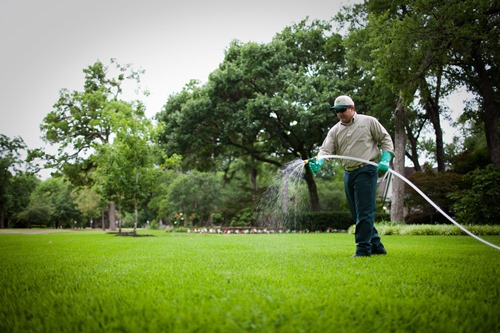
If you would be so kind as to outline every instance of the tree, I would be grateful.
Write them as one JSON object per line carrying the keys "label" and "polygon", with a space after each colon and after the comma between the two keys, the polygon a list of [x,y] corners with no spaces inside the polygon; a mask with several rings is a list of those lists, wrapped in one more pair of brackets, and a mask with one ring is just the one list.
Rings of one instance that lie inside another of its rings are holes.
{"label": "tree", "polygon": [[[114,132],[113,121],[115,114],[129,110],[119,99],[122,93],[122,85],[128,80],[139,84],[141,71],[134,70],[130,65],[121,66],[114,59],[110,60],[117,77],[112,76],[113,72],[99,61],[83,70],[85,78],[83,91],[70,91],[66,89],[61,89],[59,99],[50,113],[45,117],[41,127],[44,140],[49,143],[58,145],[58,152],[56,156],[52,156],[48,166],[57,168],[58,172],[64,174],[71,183],[80,186],[90,186],[94,183],[93,172],[96,167],[95,151],[102,145],[107,145],[111,142]],[[110,222],[110,229],[115,230],[115,224]],[[110,216],[114,216],[114,210],[110,208]],[[115,207],[114,203],[110,203],[110,207]]]}
{"label": "tree", "polygon": [[500,5],[498,1],[488,0],[476,0],[458,1],[439,3],[440,15],[447,19],[441,27],[441,33],[449,37],[449,48],[450,60],[449,77],[463,84],[472,92],[476,94],[480,107],[475,111],[483,123],[486,137],[487,146],[494,166],[500,166],[500,99],[498,95],[500,80],[498,73],[500,60],[500,35],[499,31],[500,15]]}
{"label": "tree", "polygon": [[[25,205],[21,199],[25,197],[25,191],[30,191],[34,189],[35,174],[37,170],[36,166],[30,163],[40,153],[36,150],[29,150],[21,137],[10,138],[0,133],[0,228],[6,228],[5,220],[14,218],[16,212]],[[17,181],[22,179],[29,180],[28,182]],[[20,175],[20,179],[15,177]],[[18,199],[15,194],[19,195]],[[23,186],[29,184],[28,186]]]}
{"label": "tree", "polygon": [[[168,200],[171,207],[178,212],[183,213],[183,217],[199,216],[201,225],[206,225],[211,223],[211,215],[216,212],[220,202],[221,192],[221,184],[216,174],[212,173],[203,173],[194,171],[187,174],[177,177],[172,183],[169,190]],[[186,226],[188,222],[185,217],[184,222]]]}
{"label": "tree", "polygon": [[[404,151],[398,150],[394,164],[402,170],[404,166],[404,160],[399,160],[406,155],[413,161],[416,170],[421,170],[418,160],[419,136],[426,123],[430,122],[434,131],[435,148],[433,150],[439,171],[445,171],[445,149],[440,119],[446,109],[441,106],[441,99],[462,83],[457,75],[450,75],[454,66],[450,52],[460,36],[465,32],[455,19],[458,15],[464,19],[461,12],[470,5],[462,5],[478,1],[457,1],[453,0],[437,2],[431,0],[383,1],[366,1],[339,16],[341,22],[353,21],[347,41],[354,40],[365,51],[358,54],[365,55],[365,66],[373,69],[374,75],[381,84],[386,85],[400,98],[395,116],[405,118],[396,120],[398,131],[406,131],[406,137],[396,131],[395,137],[399,140],[405,139],[408,145],[401,145],[396,141],[396,147],[409,147]],[[403,184],[396,181],[395,192],[401,192]],[[402,202],[398,202],[397,207],[400,212]],[[422,113],[416,106],[423,108]],[[420,103],[413,103],[418,98]],[[402,215],[397,219],[402,221]]]}
{"label": "tree", "polygon": [[[170,145],[171,152],[181,152],[188,162],[195,151],[196,158],[212,162],[214,157],[219,157],[220,165],[231,163],[245,156],[249,166],[256,162],[267,163],[278,167],[297,157],[306,158],[314,156],[335,116],[328,108],[334,97],[340,94],[339,86],[343,76],[343,52],[340,35],[330,33],[331,25],[316,20],[309,24],[303,21],[293,26],[286,28],[267,44],[233,42],[229,47],[219,68],[210,74],[207,84],[202,87],[189,85],[180,93],[171,97],[157,118],[165,124],[162,141]],[[315,181],[310,171],[306,168],[305,179],[308,185],[312,207],[317,210],[320,206]],[[256,168],[251,168],[249,172],[255,174]]]}
{"label": "tree", "polygon": [[21,218],[22,217],[19,213],[25,210],[29,205],[31,193],[34,191],[40,182],[34,173],[28,172],[21,172],[12,176],[8,181],[6,195],[6,200],[5,227],[14,227],[18,228],[27,227],[31,221]]}
{"label": "tree", "polygon": [[[491,163],[491,159],[487,145],[484,129],[484,125],[481,120],[472,120],[469,115],[464,114],[458,121],[463,125],[461,138],[463,138],[462,151],[455,153],[451,159],[452,161],[452,168],[456,173],[465,174],[478,168],[484,168]],[[457,138],[454,140],[458,140],[458,136]]]}
{"label": "tree", "polygon": [[78,209],[82,214],[85,219],[85,223],[91,221],[90,226],[91,228],[95,226],[97,220],[95,220],[101,213],[102,203],[101,196],[92,188],[82,188],[77,191],[73,196],[76,203]]}
{"label": "tree", "polygon": [[56,228],[63,227],[74,227],[76,223],[80,220],[80,213],[78,210],[71,194],[72,190],[70,185],[64,178],[50,178],[41,182],[31,194],[28,207],[20,213],[20,218],[29,221],[29,227],[33,224]]}
{"label": "tree", "polygon": [[[367,2],[361,5],[356,5],[337,16],[337,21],[343,24],[350,22],[349,33],[345,41],[349,63],[354,64],[361,69],[365,77],[373,78],[376,87],[386,87],[390,91],[385,93],[386,99],[391,106],[386,109],[395,111],[386,115],[385,119],[392,119],[394,123],[394,138],[395,148],[394,169],[402,174],[405,166],[406,140],[405,130],[408,126],[408,112],[409,98],[413,96],[416,89],[416,85],[406,81],[408,67],[400,66],[402,60],[405,64],[412,54],[397,33],[398,25],[398,20],[391,19],[390,15],[384,12],[378,16],[371,12],[373,3]],[[404,192],[404,183],[396,178],[393,183],[393,193],[391,205],[391,220],[404,222],[404,208],[403,204]],[[416,142],[409,140],[410,144]],[[387,127],[391,133],[391,127]],[[386,91],[380,88],[379,91]]]}
{"label": "tree", "polygon": [[[500,101],[495,92],[499,89],[498,69],[499,57],[499,20],[500,6],[497,1],[467,0],[469,1],[451,0],[437,2],[430,0],[413,0],[411,1],[367,1],[362,6],[370,24],[375,24],[378,32],[374,41],[382,40],[385,47],[374,48],[375,58],[388,60],[376,63],[393,78],[391,82],[397,82],[418,88],[425,111],[435,130],[436,138],[436,160],[440,171],[444,170],[444,152],[438,115],[442,110],[438,98],[444,96],[458,86],[463,85],[478,96],[480,108],[476,111],[484,122],[487,142],[493,164],[500,165],[500,132],[498,128]],[[391,59],[399,60],[394,63]]]}
{"label": "tree", "polygon": [[135,220],[133,233],[136,232],[138,221],[138,207],[151,191],[155,154],[153,143],[153,137],[154,133],[151,122],[145,117],[143,108],[140,103],[134,107],[128,103],[120,102],[112,102],[113,108],[121,111],[112,114],[110,121],[112,130],[116,135],[111,143],[98,146],[93,159],[96,166],[95,175],[96,184],[98,191],[104,198],[125,203],[129,202],[133,208]]}
{"label": "tree", "polygon": [[26,147],[23,140],[20,138],[9,139],[6,135],[0,134],[0,228],[5,228],[5,222],[4,222],[7,205],[7,198],[8,184],[12,176],[11,169],[15,167],[19,162],[19,150]]}

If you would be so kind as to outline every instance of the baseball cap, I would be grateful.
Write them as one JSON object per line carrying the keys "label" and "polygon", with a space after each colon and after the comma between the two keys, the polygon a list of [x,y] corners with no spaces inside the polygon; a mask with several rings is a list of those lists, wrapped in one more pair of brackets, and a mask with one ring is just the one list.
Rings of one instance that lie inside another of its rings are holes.
{"label": "baseball cap", "polygon": [[332,107],[331,105],[331,109],[343,109],[347,107],[348,106],[354,106],[354,102],[353,101],[349,96],[343,95],[336,98]]}

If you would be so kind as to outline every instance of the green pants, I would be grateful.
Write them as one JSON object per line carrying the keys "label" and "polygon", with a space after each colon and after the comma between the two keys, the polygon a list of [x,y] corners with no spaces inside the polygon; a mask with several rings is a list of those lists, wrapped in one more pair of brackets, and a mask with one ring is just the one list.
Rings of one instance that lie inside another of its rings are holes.
{"label": "green pants", "polygon": [[377,175],[377,168],[371,165],[367,165],[356,170],[344,172],[344,188],[347,200],[351,213],[356,225],[355,230],[356,255],[363,256],[370,256],[373,249],[383,248],[379,235],[374,225],[376,205]]}

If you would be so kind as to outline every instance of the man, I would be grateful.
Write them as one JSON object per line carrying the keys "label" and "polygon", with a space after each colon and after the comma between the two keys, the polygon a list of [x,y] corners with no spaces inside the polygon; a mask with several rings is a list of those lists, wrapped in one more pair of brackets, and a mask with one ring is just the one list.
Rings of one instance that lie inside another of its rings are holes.
{"label": "man", "polygon": [[321,147],[317,158],[310,159],[308,165],[313,173],[317,173],[325,161],[320,156],[333,154],[353,157],[378,163],[378,167],[372,165],[350,160],[342,160],[342,165],[344,169],[344,189],[349,207],[356,224],[355,229],[356,253],[353,257],[366,257],[372,255],[387,253],[381,241],[374,224],[376,205],[376,195],[378,171],[387,172],[394,153],[393,142],[386,129],[373,117],[356,113],[353,100],[348,96],[343,95],[336,98],[331,109],[336,111],[337,116],[340,121],[330,129]]}

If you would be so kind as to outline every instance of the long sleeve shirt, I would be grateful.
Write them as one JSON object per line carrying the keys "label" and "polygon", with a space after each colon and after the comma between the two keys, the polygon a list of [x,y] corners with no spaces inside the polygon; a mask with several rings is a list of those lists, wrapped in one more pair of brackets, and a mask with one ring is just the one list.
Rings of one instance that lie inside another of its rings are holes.
{"label": "long sleeve shirt", "polygon": [[[318,156],[331,154],[354,157],[378,163],[381,155],[381,151],[389,151],[394,157],[394,148],[392,140],[386,129],[380,123],[377,119],[371,116],[355,114],[351,122],[346,124],[339,121],[329,131],[319,151]],[[342,167],[347,168],[355,167],[363,163],[350,160],[342,160]]]}

